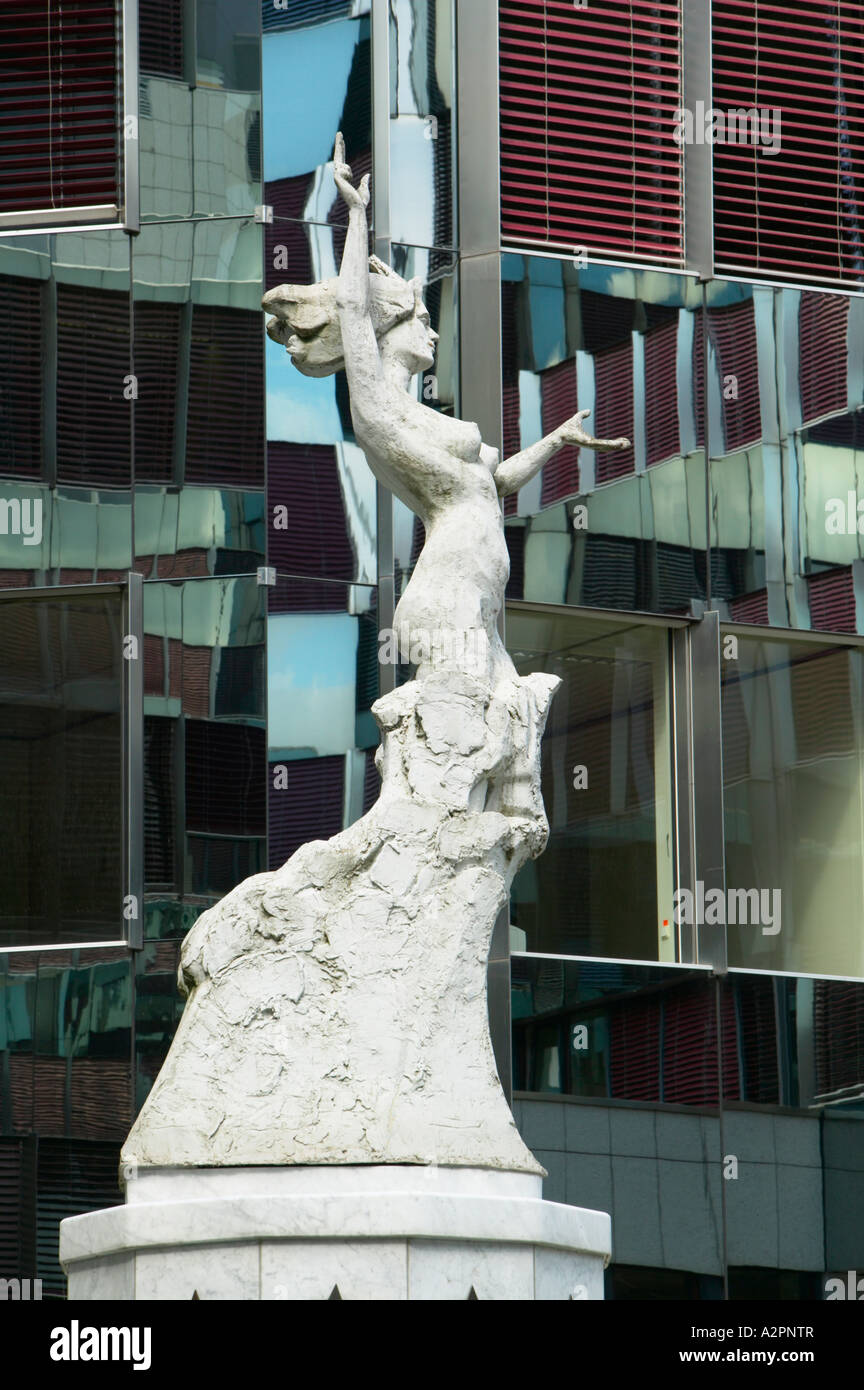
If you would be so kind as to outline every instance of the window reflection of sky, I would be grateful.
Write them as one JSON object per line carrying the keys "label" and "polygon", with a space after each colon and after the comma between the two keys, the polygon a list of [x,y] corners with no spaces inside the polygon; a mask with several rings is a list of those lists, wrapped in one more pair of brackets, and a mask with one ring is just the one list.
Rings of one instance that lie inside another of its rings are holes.
{"label": "window reflection of sky", "polygon": [[268,627],[269,698],[268,727],[271,758],[284,756],[294,750],[313,751],[319,756],[343,753],[355,745],[356,669],[358,634],[358,618],[344,613],[270,615]]}
{"label": "window reflection of sky", "polygon": [[331,159],[334,135],[340,120],[355,48],[363,29],[354,19],[341,22],[265,35],[263,43],[264,179],[271,180],[286,178],[309,172]]}

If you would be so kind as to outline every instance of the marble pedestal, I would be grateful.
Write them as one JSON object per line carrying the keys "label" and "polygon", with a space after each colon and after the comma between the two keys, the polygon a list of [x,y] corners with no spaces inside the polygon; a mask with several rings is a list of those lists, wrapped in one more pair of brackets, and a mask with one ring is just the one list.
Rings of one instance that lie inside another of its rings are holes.
{"label": "marble pedestal", "polygon": [[358,1166],[141,1170],[127,1181],[126,1204],[67,1219],[61,1223],[60,1260],[67,1273],[69,1300],[269,1300],[602,1300],[603,1271],[610,1254],[610,1218],[607,1214],[541,1200],[541,1179],[531,1174],[464,1168],[370,1165]]}

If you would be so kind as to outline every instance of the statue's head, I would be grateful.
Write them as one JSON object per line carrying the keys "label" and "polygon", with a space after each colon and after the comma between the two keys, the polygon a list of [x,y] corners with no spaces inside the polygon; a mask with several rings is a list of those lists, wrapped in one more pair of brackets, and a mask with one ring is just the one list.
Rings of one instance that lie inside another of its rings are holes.
{"label": "statue's head", "polygon": [[[318,378],[330,375],[344,368],[344,354],[339,316],[336,303],[338,280],[333,279],[308,286],[284,285],[267,292],[262,301],[263,307],[275,315],[267,322],[267,332],[271,339],[284,345],[294,364],[305,375]],[[418,279],[406,281],[373,256],[370,260],[370,315],[382,355],[399,361],[413,374],[427,370],[434,364],[434,346],[438,339],[431,327],[430,317],[422,298],[422,282]]]}

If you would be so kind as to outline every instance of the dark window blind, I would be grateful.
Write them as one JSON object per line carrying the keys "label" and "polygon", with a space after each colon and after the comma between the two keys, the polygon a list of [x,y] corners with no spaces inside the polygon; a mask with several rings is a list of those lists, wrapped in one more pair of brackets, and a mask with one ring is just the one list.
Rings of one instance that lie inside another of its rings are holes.
{"label": "dark window blind", "polygon": [[274,770],[279,764],[270,764],[269,815],[269,859],[271,870],[279,867],[302,845],[311,840],[328,840],[343,829],[344,757],[339,755],[321,757],[294,759],[286,762],[285,787],[274,787]]}
{"label": "dark window blind", "polygon": [[118,98],[118,7],[114,0],[0,0],[0,213],[120,204],[120,104]]}
{"label": "dark window blind", "polygon": [[860,5],[841,0],[816,0],[806,4],[756,3],[752,0],[714,0],[712,11],[713,43],[713,106],[720,111],[756,109],[767,114],[769,135],[775,110],[781,114],[780,150],[770,155],[756,142],[716,143],[713,150],[714,178],[715,262],[717,269],[810,281],[864,283],[864,14]]}
{"label": "dark window blind", "polygon": [[511,244],[545,244],[570,249],[578,245],[610,255],[679,264],[683,256],[682,155],[675,139],[674,111],[681,106],[680,9],[678,3],[651,3],[647,0],[593,0],[584,9],[562,0],[500,0],[501,173],[503,237]]}
{"label": "dark window blind", "polygon": [[192,313],[186,457],[186,482],[241,488],[261,488],[264,480],[264,361],[263,324],[260,312],[216,305],[195,304]]}
{"label": "dark window blind", "polygon": [[184,74],[183,40],[184,36],[184,0],[138,0],[139,26],[139,62],[141,73],[182,79]]}
{"label": "dark window blind", "polygon": [[58,345],[57,382],[57,465],[59,481],[92,486],[102,485],[129,488],[131,473],[130,432],[130,401],[123,396],[130,367],[130,301],[127,293],[62,283],[57,285]]}
{"label": "dark window blind", "polygon": [[42,426],[41,421],[42,354],[41,285],[39,281],[3,275],[0,279],[0,322],[14,327],[14,333],[8,330],[0,334],[0,470],[5,476],[38,477],[41,471]]}

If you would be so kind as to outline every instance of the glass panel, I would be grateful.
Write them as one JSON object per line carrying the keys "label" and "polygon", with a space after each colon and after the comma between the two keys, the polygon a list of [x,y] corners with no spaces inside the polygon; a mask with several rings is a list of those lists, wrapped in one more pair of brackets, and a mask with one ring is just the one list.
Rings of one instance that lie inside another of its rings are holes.
{"label": "glass panel", "polygon": [[266,826],[266,757],[264,667],[265,591],[252,576],[173,583],[146,583],[144,598],[145,936],[152,940],[181,936],[199,913],[242,880],[264,867]]}
{"label": "glass panel", "polygon": [[248,216],[261,201],[261,145],[260,0],[159,0],[142,0],[140,11],[141,71],[139,130],[140,150],[141,216],[144,221],[201,216]]}
{"label": "glass panel", "polygon": [[4,851],[0,865],[0,947],[123,938],[122,819],[123,599],[119,592],[77,594],[70,590],[47,596],[0,596],[0,724],[5,735],[0,743],[0,813]]}
{"label": "glass panel", "polygon": [[722,686],[727,902],[719,906],[728,916],[729,961],[734,966],[839,975],[864,976],[864,940],[858,927],[864,913],[864,814],[861,797],[864,751],[862,691],[864,654],[857,648],[739,632],[723,637]]}
{"label": "glass panel", "polygon": [[[347,215],[333,183],[331,163],[336,132],[341,130],[345,136],[347,157],[357,179],[371,170],[371,50],[369,0],[353,4],[322,7],[290,4],[280,8],[266,5],[262,48],[265,131],[265,200],[274,210],[274,239],[291,234],[291,228],[278,226],[283,222],[346,223]],[[306,283],[317,277],[308,274],[294,274],[292,281]]]}
{"label": "glass panel", "polygon": [[454,32],[453,0],[393,0],[390,6],[390,53],[391,75],[390,128],[390,233],[394,239],[421,246],[453,246],[455,237],[452,181],[455,130],[452,119]]}
{"label": "glass panel", "polygon": [[[167,224],[145,227],[135,242],[133,266],[136,398],[135,472],[136,482],[264,489],[263,411],[264,407],[262,324],[260,306],[262,275],[262,229],[249,218],[194,224]],[[192,504],[202,514],[207,504]]]}
{"label": "glass panel", "polygon": [[503,450],[506,458],[546,436],[580,410],[591,411],[583,427],[597,438],[629,438],[631,448],[608,452],[568,446],[558,452],[532,481],[505,502],[506,532],[511,555],[511,596],[532,601],[683,614],[706,600],[706,489],[700,335],[701,287],[688,277],[529,256],[505,255],[502,262]]}
{"label": "glass panel", "polygon": [[523,868],[514,881],[511,908],[513,949],[567,955],[596,955],[648,960],[675,960],[676,945],[673,921],[673,844],[667,630],[561,611],[543,612],[510,603],[507,610],[506,643],[520,674],[541,670],[559,675],[563,683],[553,700],[542,747],[542,789],[551,832],[546,852]]}
{"label": "glass panel", "polygon": [[268,590],[270,613],[268,629],[269,695],[269,836],[271,868],[279,867],[302,844],[313,839],[328,839],[367,812],[377,798],[380,783],[373,759],[380,735],[370,709],[378,690],[377,593],[373,588],[279,577],[276,585]]}

